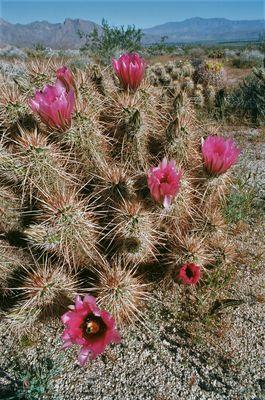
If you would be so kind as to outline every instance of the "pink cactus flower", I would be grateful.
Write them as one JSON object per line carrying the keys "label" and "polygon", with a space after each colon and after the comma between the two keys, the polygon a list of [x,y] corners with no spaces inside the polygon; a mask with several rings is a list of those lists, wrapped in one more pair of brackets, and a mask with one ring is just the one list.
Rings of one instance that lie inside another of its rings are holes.
{"label": "pink cactus flower", "polygon": [[218,136],[209,136],[202,142],[202,153],[204,161],[205,166],[208,172],[212,174],[221,174],[227,171],[232,165],[236,163],[240,150],[236,146],[232,139],[226,139],[222,137]]}
{"label": "pink cactus flower", "polygon": [[42,91],[36,91],[34,98],[29,99],[29,106],[31,107],[32,111],[39,115],[40,119],[49,127],[53,129],[65,130],[69,128],[71,124],[72,113],[74,109],[75,99],[74,90],[71,88],[68,94],[65,87],[60,80],[57,80],[54,86],[50,85],[45,86]]}
{"label": "pink cactus flower", "polygon": [[63,66],[56,71],[56,75],[57,79],[61,81],[65,88],[68,93],[75,85],[73,76],[71,72],[66,66]]}
{"label": "pink cactus flower", "polygon": [[147,181],[152,197],[158,202],[162,203],[165,208],[169,207],[173,199],[179,191],[180,187],[180,180],[182,176],[182,170],[176,171],[175,163],[174,159],[168,162],[165,157],[158,167],[151,167],[148,173]]}
{"label": "pink cactus flower", "polygon": [[180,269],[180,271],[177,277],[177,279],[179,279],[185,284],[191,285],[192,284],[197,284],[200,278],[201,274],[201,268],[197,265],[193,263],[185,263]]}
{"label": "pink cactus flower", "polygon": [[64,341],[63,348],[67,348],[74,344],[81,346],[81,350],[78,357],[79,363],[83,366],[89,359],[93,359],[102,353],[103,353],[107,345],[111,343],[120,343],[121,338],[116,328],[114,319],[108,312],[99,310],[94,297],[90,295],[86,295],[83,300],[77,295],[74,306],[70,306],[71,310],[62,315],[61,320],[66,326],[61,338]]}
{"label": "pink cactus flower", "polygon": [[113,67],[116,74],[121,84],[124,89],[130,89],[134,91],[139,87],[144,77],[146,66],[144,59],[140,57],[138,53],[127,53],[120,56],[118,60],[114,59],[112,61]]}

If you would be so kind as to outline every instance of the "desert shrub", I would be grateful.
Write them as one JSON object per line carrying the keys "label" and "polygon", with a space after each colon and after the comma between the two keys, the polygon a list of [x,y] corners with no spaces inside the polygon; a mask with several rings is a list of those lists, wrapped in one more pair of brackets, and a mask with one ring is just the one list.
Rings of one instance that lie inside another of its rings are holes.
{"label": "desert shrub", "polygon": [[139,51],[141,48],[141,40],[143,36],[142,31],[134,26],[129,26],[125,29],[124,26],[118,27],[111,27],[106,20],[103,19],[101,28],[99,29],[95,27],[92,33],[86,34],[79,32],[81,38],[86,37],[86,42],[80,51],[88,51],[91,56],[95,59],[105,64],[109,63],[109,62],[114,55],[116,56],[122,54],[124,51],[127,52]]}
{"label": "desert shrub", "polygon": [[26,68],[24,62],[18,62],[4,61],[0,60],[0,72],[7,77],[10,77],[12,80],[24,75],[25,73]]}
{"label": "desert shrub", "polygon": [[232,49],[225,49],[224,52],[224,57],[227,59],[231,59],[236,57],[240,55],[240,52]]}
{"label": "desert shrub", "polygon": [[206,53],[204,49],[205,48],[199,47],[194,47],[196,48],[191,48],[188,52],[188,53],[191,58],[200,59],[202,60],[203,59],[206,57]]}
{"label": "desert shrub", "polygon": [[0,57],[7,58],[16,58],[24,60],[27,58],[27,53],[24,51],[14,46],[7,45],[0,49]]}
{"label": "desert shrub", "polygon": [[263,64],[265,56],[265,54],[258,50],[245,50],[238,56],[234,57],[231,61],[231,65],[237,68],[244,68],[261,67]]}
{"label": "desert shrub", "polygon": [[208,49],[207,52],[207,56],[210,58],[218,59],[223,58],[225,53],[224,49],[220,48],[215,48],[211,49]]}
{"label": "desert shrub", "polygon": [[253,68],[253,72],[247,77],[244,80],[238,87],[229,92],[226,98],[225,104],[226,114],[236,114],[237,117],[244,117],[249,118],[252,122],[257,123],[264,124],[265,120],[265,100],[264,96],[265,90],[265,71],[264,68],[254,69]]}

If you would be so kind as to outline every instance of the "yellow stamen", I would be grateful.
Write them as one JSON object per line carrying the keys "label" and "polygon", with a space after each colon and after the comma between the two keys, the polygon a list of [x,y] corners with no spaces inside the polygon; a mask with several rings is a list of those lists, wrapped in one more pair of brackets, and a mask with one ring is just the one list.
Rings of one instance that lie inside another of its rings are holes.
{"label": "yellow stamen", "polygon": [[100,327],[99,324],[94,321],[88,321],[86,325],[86,332],[89,334],[95,334],[99,331]]}

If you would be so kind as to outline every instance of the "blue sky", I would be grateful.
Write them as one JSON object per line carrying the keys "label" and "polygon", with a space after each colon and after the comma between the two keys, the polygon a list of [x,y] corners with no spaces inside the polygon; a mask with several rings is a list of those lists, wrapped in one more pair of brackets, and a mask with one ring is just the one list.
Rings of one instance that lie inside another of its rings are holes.
{"label": "blue sky", "polygon": [[47,20],[51,22],[61,22],[66,18],[76,18],[87,19],[95,22],[100,23],[103,17],[112,25],[131,24],[141,27],[148,27],[170,21],[178,21],[196,16],[208,18],[213,17],[223,17],[231,19],[264,19],[264,4],[262,1],[240,0],[233,0],[219,1],[215,0],[205,1],[198,0],[186,1],[173,0],[169,1],[153,0],[147,0],[143,1],[131,0],[114,1],[112,0],[99,1],[82,0],[84,1],[62,0],[34,0],[30,1],[20,0],[1,0],[1,17],[13,23],[27,23],[36,20]]}

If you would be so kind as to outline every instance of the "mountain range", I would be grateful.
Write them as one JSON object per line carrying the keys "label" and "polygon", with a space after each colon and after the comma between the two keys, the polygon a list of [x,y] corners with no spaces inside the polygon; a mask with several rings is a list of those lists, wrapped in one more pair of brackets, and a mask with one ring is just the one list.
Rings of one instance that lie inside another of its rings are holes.
{"label": "mountain range", "polygon": [[[159,42],[162,37],[166,37],[166,42],[173,43],[216,42],[241,41],[248,41],[257,40],[264,31],[264,20],[246,20],[234,21],[223,18],[207,18],[209,19],[195,17],[178,22],[169,22],[143,30],[144,35],[143,40],[143,44],[149,44]],[[0,46],[2,47],[7,44],[19,47],[31,47],[39,43],[54,49],[76,49],[83,45],[86,40],[79,37],[78,32],[90,33],[96,26],[100,31],[101,27],[94,22],[80,19],[72,19],[68,18],[62,23],[50,23],[46,21],[38,21],[27,24],[12,24],[0,18]]]}

